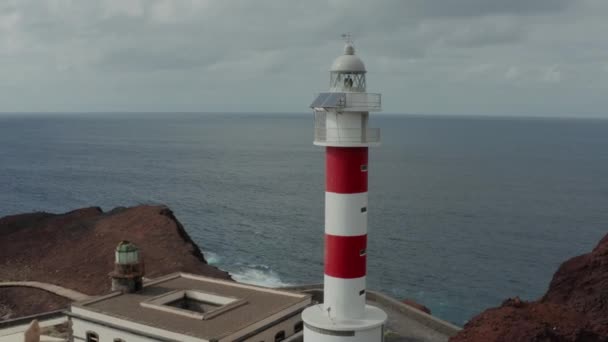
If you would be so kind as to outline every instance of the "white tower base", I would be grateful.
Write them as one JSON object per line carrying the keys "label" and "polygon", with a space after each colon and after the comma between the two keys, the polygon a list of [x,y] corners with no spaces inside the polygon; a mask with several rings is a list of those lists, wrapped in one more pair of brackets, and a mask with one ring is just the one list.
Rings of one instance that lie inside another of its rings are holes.
{"label": "white tower base", "polygon": [[383,326],[387,319],[387,315],[380,309],[366,304],[363,317],[359,319],[338,320],[328,317],[327,312],[324,311],[323,304],[313,306],[309,307],[303,311],[302,316],[304,323],[304,342],[382,342],[384,333]]}

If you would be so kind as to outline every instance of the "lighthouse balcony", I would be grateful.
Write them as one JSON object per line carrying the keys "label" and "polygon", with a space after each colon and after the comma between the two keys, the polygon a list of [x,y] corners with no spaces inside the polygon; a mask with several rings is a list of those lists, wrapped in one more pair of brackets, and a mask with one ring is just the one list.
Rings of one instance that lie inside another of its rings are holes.
{"label": "lighthouse balcony", "polygon": [[310,106],[312,108],[316,111],[325,111],[330,110],[344,112],[374,112],[381,111],[381,94],[377,93],[349,92],[323,92],[325,93],[320,93]]}
{"label": "lighthouse balcony", "polygon": [[315,130],[314,144],[320,146],[343,146],[347,147],[356,146],[375,146],[380,144],[380,128],[369,128],[365,129],[355,128],[330,128],[316,127]]}

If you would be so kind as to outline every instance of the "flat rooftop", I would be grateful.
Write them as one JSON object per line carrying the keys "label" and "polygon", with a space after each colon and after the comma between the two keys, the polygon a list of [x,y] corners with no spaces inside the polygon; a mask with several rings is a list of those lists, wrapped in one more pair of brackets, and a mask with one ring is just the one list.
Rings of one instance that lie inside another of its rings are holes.
{"label": "flat rooftop", "polygon": [[288,291],[271,289],[184,273],[175,273],[144,284],[143,290],[133,293],[115,293],[87,301],[71,304],[75,307],[172,332],[209,340],[222,338],[246,330],[255,329],[254,325],[272,316],[281,315],[292,315],[310,304],[312,296]]}

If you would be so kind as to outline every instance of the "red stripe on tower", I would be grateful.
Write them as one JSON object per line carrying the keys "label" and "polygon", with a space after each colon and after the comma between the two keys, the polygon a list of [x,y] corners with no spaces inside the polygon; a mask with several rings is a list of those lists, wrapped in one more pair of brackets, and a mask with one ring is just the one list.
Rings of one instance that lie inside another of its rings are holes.
{"label": "red stripe on tower", "polygon": [[330,147],[329,145],[326,149],[326,191],[331,192],[345,194],[367,192],[368,186],[367,168],[368,158],[368,147],[351,147],[347,148],[341,147]]}
{"label": "red stripe on tower", "polygon": [[325,274],[333,277],[347,279],[358,278],[366,275],[366,253],[367,235],[353,236],[338,236],[327,234],[325,236]]}

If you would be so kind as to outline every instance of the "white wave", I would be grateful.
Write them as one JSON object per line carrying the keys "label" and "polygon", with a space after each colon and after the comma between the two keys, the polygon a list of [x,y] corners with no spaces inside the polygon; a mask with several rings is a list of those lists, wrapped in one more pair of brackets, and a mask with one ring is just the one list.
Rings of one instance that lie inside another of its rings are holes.
{"label": "white wave", "polygon": [[290,284],[282,281],[277,273],[269,267],[265,265],[249,265],[249,268],[243,268],[236,272],[230,272],[233,278],[238,282],[267,287],[280,287],[289,286]]}
{"label": "white wave", "polygon": [[203,254],[208,264],[215,266],[220,262],[221,258],[218,254],[213,252],[208,251],[204,251]]}

